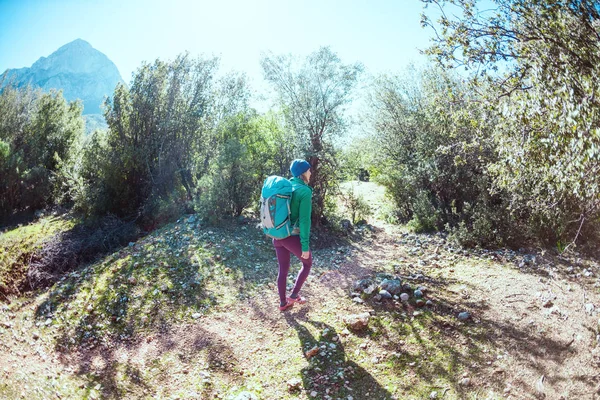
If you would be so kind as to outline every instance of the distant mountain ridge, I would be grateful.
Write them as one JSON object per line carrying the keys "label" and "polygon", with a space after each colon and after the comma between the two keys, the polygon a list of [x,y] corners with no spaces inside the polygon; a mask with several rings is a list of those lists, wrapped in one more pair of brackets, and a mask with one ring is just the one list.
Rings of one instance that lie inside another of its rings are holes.
{"label": "distant mountain ridge", "polygon": [[30,84],[35,87],[39,87],[44,90],[55,89],[62,89],[64,97],[68,100],[82,99],[84,106],[84,114],[101,114],[100,106],[105,96],[112,96],[115,86],[123,80],[115,64],[103,53],[95,49],[87,42],[81,39],[77,39],[59,48],[47,57],[41,57],[29,68],[7,69],[0,79],[0,85],[5,86],[9,84],[20,86]]}

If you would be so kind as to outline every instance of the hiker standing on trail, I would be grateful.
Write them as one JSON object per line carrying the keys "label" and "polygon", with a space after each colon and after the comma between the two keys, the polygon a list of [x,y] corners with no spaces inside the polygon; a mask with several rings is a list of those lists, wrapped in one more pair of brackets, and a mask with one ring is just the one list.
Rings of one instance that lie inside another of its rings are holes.
{"label": "hiker standing on trail", "polygon": [[[291,307],[296,303],[304,304],[306,299],[298,295],[310,272],[312,264],[312,254],[309,247],[312,205],[312,189],[308,184],[311,174],[310,165],[306,160],[296,159],[290,164],[290,171],[293,176],[290,180],[293,189],[290,206],[290,220],[293,227],[292,235],[284,239],[273,239],[279,267],[277,282],[280,299],[280,310],[283,311]],[[286,297],[287,283],[287,278],[290,266],[290,254],[294,254],[303,263],[290,296]]]}

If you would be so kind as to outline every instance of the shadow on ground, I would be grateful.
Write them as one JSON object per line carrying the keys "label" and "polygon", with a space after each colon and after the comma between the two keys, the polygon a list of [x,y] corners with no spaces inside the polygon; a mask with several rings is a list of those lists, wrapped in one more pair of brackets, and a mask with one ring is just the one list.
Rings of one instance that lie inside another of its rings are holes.
{"label": "shadow on ground", "polygon": [[[301,345],[300,350],[310,365],[301,371],[303,387],[312,398],[323,398],[327,395],[333,398],[345,398],[349,396],[358,399],[376,399],[385,400],[393,398],[392,394],[378,383],[376,379],[363,368],[348,358],[341,341],[332,341],[339,336],[333,327],[325,323],[308,320],[303,320],[287,312],[285,318],[289,326],[296,330]],[[320,331],[318,338],[312,335],[306,324],[310,324]],[[318,352],[313,356],[308,356],[307,352],[314,347],[318,347]],[[312,392],[316,392],[318,396],[313,396]]]}

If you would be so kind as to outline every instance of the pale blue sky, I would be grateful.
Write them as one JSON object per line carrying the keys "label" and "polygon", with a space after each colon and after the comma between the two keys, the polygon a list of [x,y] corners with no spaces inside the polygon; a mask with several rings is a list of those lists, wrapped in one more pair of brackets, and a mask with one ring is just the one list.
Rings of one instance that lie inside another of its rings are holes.
{"label": "pale blue sky", "polygon": [[248,0],[190,1],[65,0],[50,1],[34,0],[0,0],[0,72],[8,68],[30,67],[40,56],[47,56],[64,44],[78,38],[86,40],[94,47],[107,55],[117,66],[126,83],[130,81],[132,72],[144,61],[152,61],[157,58],[170,59],[187,49],[193,55],[217,55],[221,57],[223,70],[236,70],[246,72],[255,84],[260,85],[261,73],[259,62],[260,52],[269,50],[275,53],[289,53],[304,56],[324,45],[329,45],[346,62],[361,61],[370,73],[401,72],[409,62],[422,63],[424,59],[417,50],[426,47],[432,31],[420,28],[421,1],[415,0],[347,0],[343,1],[321,0]]}

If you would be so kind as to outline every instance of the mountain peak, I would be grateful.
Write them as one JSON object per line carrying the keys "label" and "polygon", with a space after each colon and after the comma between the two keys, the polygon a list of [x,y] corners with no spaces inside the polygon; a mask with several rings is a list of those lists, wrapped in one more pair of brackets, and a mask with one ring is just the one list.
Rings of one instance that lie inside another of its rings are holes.
{"label": "mountain peak", "polygon": [[80,38],[78,38],[60,47],[57,51],[60,51],[64,49],[77,48],[84,48],[93,49],[93,48],[90,43]]}
{"label": "mountain peak", "polygon": [[64,97],[68,100],[82,99],[84,103],[84,114],[93,114],[100,113],[100,104],[104,96],[112,96],[116,84],[123,81],[117,68],[114,64],[106,55],[94,48],[85,40],[78,38],[62,46],[47,57],[41,57],[29,68],[22,68],[18,70],[8,70],[6,74],[6,83],[10,82],[19,86],[29,84],[40,87],[45,90],[54,89],[62,89]]}

